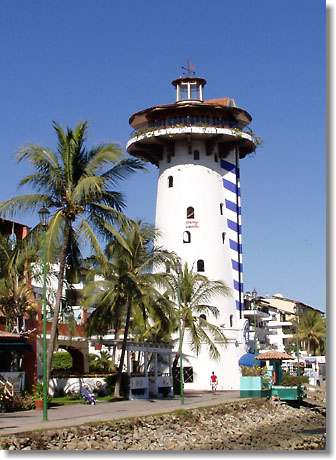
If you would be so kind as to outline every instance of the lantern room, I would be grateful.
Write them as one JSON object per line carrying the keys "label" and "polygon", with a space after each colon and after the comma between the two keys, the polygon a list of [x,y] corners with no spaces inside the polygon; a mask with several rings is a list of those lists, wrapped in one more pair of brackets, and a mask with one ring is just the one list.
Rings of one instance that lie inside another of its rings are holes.
{"label": "lantern room", "polygon": [[182,77],[177,79],[171,82],[176,87],[176,102],[188,102],[192,101],[197,102],[203,102],[203,89],[206,83],[206,79],[191,76]]}

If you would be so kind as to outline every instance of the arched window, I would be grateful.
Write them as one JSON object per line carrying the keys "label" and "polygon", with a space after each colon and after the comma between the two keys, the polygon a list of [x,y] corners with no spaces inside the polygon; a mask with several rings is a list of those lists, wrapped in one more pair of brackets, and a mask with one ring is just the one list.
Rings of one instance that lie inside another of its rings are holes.
{"label": "arched window", "polygon": [[233,315],[230,315],[230,327],[233,327]]}
{"label": "arched window", "polygon": [[191,233],[188,231],[184,231],[183,234],[183,243],[190,243],[191,241]]}
{"label": "arched window", "polygon": [[224,232],[222,232],[222,242],[224,245],[225,241],[226,233]]}
{"label": "arched window", "polygon": [[204,269],[204,260],[200,259],[197,262],[197,270],[198,272],[202,272],[206,271]]}
{"label": "arched window", "polygon": [[206,315],[205,314],[201,314],[199,317],[206,321],[207,319]]}
{"label": "arched window", "polygon": [[188,207],[187,210],[187,219],[194,219],[194,208],[192,207]]}
{"label": "arched window", "polygon": [[171,188],[173,187],[173,176],[169,176],[168,179],[168,187]]}
{"label": "arched window", "polygon": [[200,154],[198,150],[194,150],[194,160],[199,160],[200,158]]}
{"label": "arched window", "polygon": [[220,203],[220,215],[223,215],[223,205],[224,207],[223,203]]}

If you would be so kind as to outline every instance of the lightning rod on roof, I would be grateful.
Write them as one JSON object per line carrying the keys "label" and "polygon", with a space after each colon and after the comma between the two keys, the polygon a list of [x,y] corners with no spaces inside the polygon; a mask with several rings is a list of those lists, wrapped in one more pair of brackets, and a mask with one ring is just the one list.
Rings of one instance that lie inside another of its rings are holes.
{"label": "lightning rod on roof", "polygon": [[183,71],[183,75],[190,76],[195,75],[195,65],[190,62],[192,61],[188,60],[187,61],[187,65],[181,67]]}

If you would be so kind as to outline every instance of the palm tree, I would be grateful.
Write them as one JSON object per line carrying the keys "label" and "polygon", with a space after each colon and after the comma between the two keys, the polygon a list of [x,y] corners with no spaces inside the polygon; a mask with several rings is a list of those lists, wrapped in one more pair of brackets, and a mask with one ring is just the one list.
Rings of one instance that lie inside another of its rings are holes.
{"label": "palm tree", "polygon": [[296,322],[297,332],[297,336],[300,341],[303,342],[309,355],[313,350],[313,355],[315,355],[318,348],[323,348],[326,337],[326,325],[325,320],[317,311],[311,310],[307,310],[304,314],[299,316],[298,322]]}
{"label": "palm tree", "polygon": [[110,328],[115,326],[117,320],[124,324],[123,339],[115,390],[115,395],[120,394],[120,384],[124,364],[127,341],[132,326],[137,322],[137,318],[141,318],[144,323],[150,322],[150,318],[160,318],[161,322],[169,322],[169,311],[170,303],[162,301],[162,295],[158,289],[163,286],[168,274],[164,272],[151,273],[152,267],[162,266],[169,257],[168,253],[154,246],[156,233],[153,227],[139,222],[130,221],[123,225],[119,233],[115,232],[107,223],[105,227],[111,230],[113,238],[107,247],[105,257],[99,256],[99,267],[97,271],[101,278],[87,284],[84,290],[84,303],[88,308],[94,306],[96,310],[90,315],[88,326],[89,333],[98,331],[102,334],[106,333]]}
{"label": "palm tree", "polygon": [[14,326],[18,327],[18,333],[23,325],[23,320],[26,315],[34,310],[37,306],[33,289],[30,283],[31,274],[29,270],[34,255],[29,250],[23,241],[16,241],[11,243],[5,236],[0,235],[0,313],[6,320],[6,326],[8,330],[13,330]]}
{"label": "palm tree", "polygon": [[182,268],[178,259],[173,265],[169,281],[170,287],[168,291],[170,299],[172,300],[177,318],[180,323],[180,342],[182,351],[183,342],[186,331],[190,335],[191,348],[198,356],[202,344],[208,347],[210,359],[219,359],[220,353],[216,343],[226,344],[227,340],[220,328],[207,320],[208,315],[218,318],[219,312],[218,308],[212,304],[212,300],[217,296],[228,296],[231,290],[221,281],[211,281],[207,277],[194,272],[186,262]]}
{"label": "palm tree", "polygon": [[107,223],[111,226],[123,220],[122,210],[125,206],[122,194],[112,189],[118,182],[143,166],[139,160],[123,159],[120,148],[114,144],[104,144],[88,149],[85,146],[87,123],[83,122],[77,125],[74,130],[68,128],[64,130],[56,123],[52,123],[57,136],[58,144],[56,152],[46,147],[35,145],[29,145],[21,149],[17,155],[18,161],[28,160],[33,168],[33,172],[21,180],[20,186],[30,185],[36,193],[21,195],[0,203],[0,215],[4,216],[26,211],[35,212],[42,206],[46,206],[53,212],[47,230],[47,260],[57,262],[59,267],[57,288],[48,351],[47,375],[50,375],[52,355],[54,351],[63,287],[66,274],[78,272],[78,260],[81,244],[89,243],[99,255],[100,251],[100,238],[96,235],[106,235],[103,223]]}

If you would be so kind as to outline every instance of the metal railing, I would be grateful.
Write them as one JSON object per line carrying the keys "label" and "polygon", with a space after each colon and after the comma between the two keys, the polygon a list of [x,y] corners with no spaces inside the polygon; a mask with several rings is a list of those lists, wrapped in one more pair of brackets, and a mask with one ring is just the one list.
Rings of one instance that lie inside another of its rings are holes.
{"label": "metal railing", "polygon": [[211,127],[232,129],[236,129],[251,135],[251,131],[247,129],[243,131],[241,126],[239,123],[221,119],[217,118],[203,117],[189,116],[181,117],[169,118],[165,120],[160,120],[151,122],[145,127],[132,130],[130,134],[130,138],[141,135],[154,130],[172,128],[181,128],[193,126],[206,128]]}

